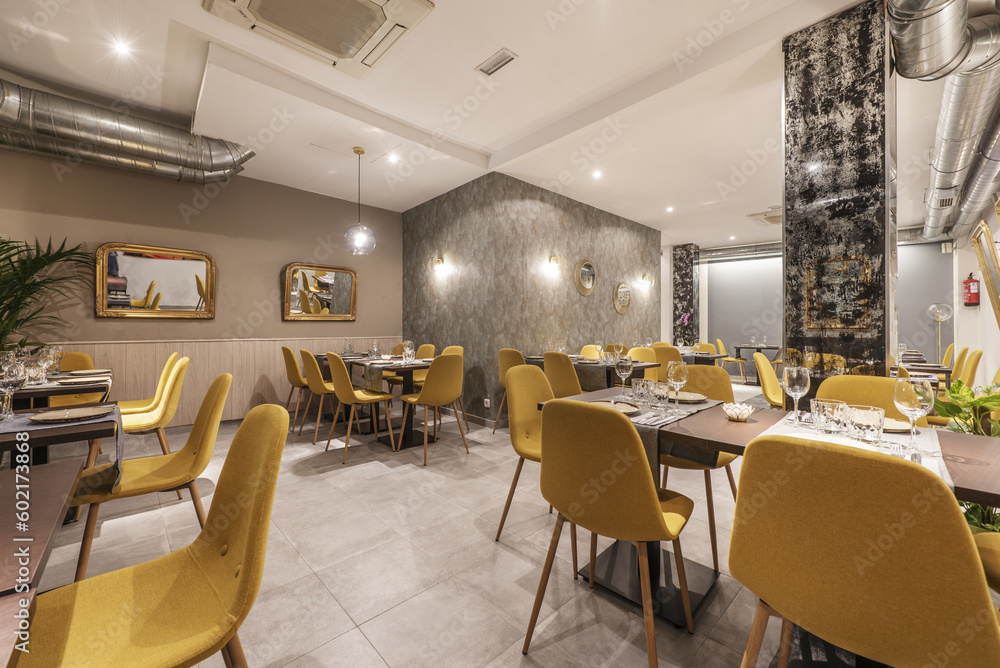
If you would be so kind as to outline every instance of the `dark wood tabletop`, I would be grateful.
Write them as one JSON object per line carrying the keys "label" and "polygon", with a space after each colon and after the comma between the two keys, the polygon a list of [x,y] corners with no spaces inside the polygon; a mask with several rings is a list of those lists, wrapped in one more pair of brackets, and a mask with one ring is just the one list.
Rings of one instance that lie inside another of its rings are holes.
{"label": "dark wood tabletop", "polygon": [[[33,586],[37,586],[54,543],[56,535],[61,527],[86,459],[81,457],[40,466],[31,466],[26,475],[21,477],[15,469],[0,470],[0,506],[9,517],[0,523],[0,596],[12,592],[18,582],[19,563],[15,552],[24,547],[28,547],[28,581]],[[19,490],[17,486],[27,484],[27,502],[29,507],[28,532],[17,531],[14,514],[16,500],[24,500],[24,489]],[[18,491],[23,492],[15,498]]]}
{"label": "dark wood tabletop", "polygon": [[[48,383],[41,385],[26,385],[14,393],[14,400],[32,399],[53,396],[107,392],[110,381],[105,380],[98,382],[60,385]],[[60,376],[61,379],[69,376]]]}
{"label": "dark wood tabletop", "polygon": [[[64,443],[68,443],[115,437],[116,433],[116,421],[112,418],[105,422],[85,423],[68,423],[57,426],[41,425],[36,429],[29,429],[30,437],[28,441],[31,449]],[[0,453],[11,450],[16,443],[15,433],[0,433]],[[64,408],[45,408],[37,409],[14,411],[18,414],[27,414],[38,413],[53,410],[64,410]]]}

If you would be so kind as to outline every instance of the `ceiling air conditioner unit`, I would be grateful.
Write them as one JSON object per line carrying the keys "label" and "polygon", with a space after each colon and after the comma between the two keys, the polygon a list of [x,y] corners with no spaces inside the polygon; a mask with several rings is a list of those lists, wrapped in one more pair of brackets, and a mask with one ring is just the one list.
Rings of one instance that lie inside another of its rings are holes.
{"label": "ceiling air conditioner unit", "polygon": [[767,227],[781,224],[783,219],[783,208],[780,206],[772,206],[766,211],[758,213],[748,214],[748,217],[754,220],[761,225]]}
{"label": "ceiling air conditioner unit", "polygon": [[358,78],[364,78],[394,44],[407,32],[427,16],[434,6],[429,0],[204,0],[204,8],[214,15],[306,53]]}

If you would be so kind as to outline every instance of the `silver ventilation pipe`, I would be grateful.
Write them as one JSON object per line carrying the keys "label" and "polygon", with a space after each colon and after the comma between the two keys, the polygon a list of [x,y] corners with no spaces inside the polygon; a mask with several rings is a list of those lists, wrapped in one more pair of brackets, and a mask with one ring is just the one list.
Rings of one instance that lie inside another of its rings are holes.
{"label": "silver ventilation pipe", "polygon": [[[987,124],[996,113],[1000,82],[1000,15],[990,15],[968,19],[968,0],[889,0],[887,10],[894,46],[897,72],[903,77],[930,80],[947,77],[938,124],[931,167],[930,187],[926,201],[923,234],[926,238],[935,238],[946,232],[950,218],[958,211],[959,218],[968,207],[981,212],[983,184],[971,187],[986,171],[979,155]],[[947,233],[953,237],[963,229],[957,227]]]}
{"label": "silver ventilation pipe", "polygon": [[242,164],[255,155],[253,150],[232,142],[204,137],[160,123],[118,113],[104,108],[21,86],[0,79],[0,146],[19,152],[61,157],[189,182],[206,183],[225,180],[242,170]]}

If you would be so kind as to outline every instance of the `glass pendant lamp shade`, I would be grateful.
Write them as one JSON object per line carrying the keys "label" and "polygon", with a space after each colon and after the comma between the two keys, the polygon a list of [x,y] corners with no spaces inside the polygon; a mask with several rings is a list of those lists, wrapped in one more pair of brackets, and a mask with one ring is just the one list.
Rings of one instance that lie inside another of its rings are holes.
{"label": "glass pendant lamp shade", "polygon": [[373,230],[361,222],[361,157],[365,152],[363,147],[354,147],[354,152],[358,157],[358,222],[346,230],[344,236],[345,247],[354,255],[370,255],[376,247],[376,238]]}

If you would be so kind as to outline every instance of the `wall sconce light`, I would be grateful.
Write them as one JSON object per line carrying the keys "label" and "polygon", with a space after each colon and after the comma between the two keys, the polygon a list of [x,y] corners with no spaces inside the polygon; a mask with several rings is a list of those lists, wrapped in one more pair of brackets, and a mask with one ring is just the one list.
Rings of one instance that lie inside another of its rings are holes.
{"label": "wall sconce light", "polygon": [[450,265],[446,264],[442,257],[436,257],[432,259],[432,265],[435,275],[441,277],[447,276],[450,273],[451,269]]}
{"label": "wall sconce light", "polygon": [[556,255],[551,255],[544,267],[545,274],[552,278],[558,276],[560,269],[560,258]]}
{"label": "wall sconce light", "polygon": [[653,278],[647,274],[643,274],[639,282],[639,286],[645,291],[647,291],[653,286],[654,282]]}

